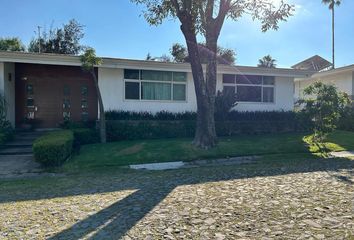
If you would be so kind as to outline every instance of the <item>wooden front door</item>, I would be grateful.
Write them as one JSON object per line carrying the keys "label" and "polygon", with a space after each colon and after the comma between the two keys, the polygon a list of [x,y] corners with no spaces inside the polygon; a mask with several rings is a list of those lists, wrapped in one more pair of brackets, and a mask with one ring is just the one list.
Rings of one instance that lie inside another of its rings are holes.
{"label": "wooden front door", "polygon": [[66,119],[74,122],[85,121],[94,121],[97,117],[97,99],[93,81],[90,75],[82,71],[80,67],[75,67],[48,65],[26,64],[16,64],[16,123],[21,125],[21,122],[28,121],[35,123],[40,128],[52,128],[59,127]]}

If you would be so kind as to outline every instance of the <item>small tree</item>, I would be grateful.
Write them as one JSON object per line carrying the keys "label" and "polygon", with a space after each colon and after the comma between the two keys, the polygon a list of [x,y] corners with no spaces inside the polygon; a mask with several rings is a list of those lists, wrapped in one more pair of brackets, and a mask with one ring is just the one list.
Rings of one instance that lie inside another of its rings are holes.
{"label": "small tree", "polygon": [[105,114],[103,102],[101,94],[98,83],[98,80],[96,75],[95,66],[101,65],[102,61],[103,60],[96,56],[95,51],[93,48],[87,48],[84,53],[84,54],[81,55],[82,68],[87,71],[92,75],[98,98],[99,104],[100,118],[99,116],[100,133],[100,137],[101,143],[106,143],[106,129]]}
{"label": "small tree", "polygon": [[259,61],[258,67],[275,68],[276,68],[276,60],[274,59],[269,55],[266,55],[268,56],[264,56],[261,60],[260,58]]}
{"label": "small tree", "polygon": [[336,129],[338,122],[345,109],[350,102],[350,98],[347,94],[342,92],[338,92],[336,86],[324,84],[320,82],[315,82],[315,83],[307,87],[304,91],[305,98],[298,101],[298,104],[303,107],[301,111],[307,115],[311,119],[313,123],[313,128],[314,140],[318,142],[323,142],[327,135],[329,133]]}

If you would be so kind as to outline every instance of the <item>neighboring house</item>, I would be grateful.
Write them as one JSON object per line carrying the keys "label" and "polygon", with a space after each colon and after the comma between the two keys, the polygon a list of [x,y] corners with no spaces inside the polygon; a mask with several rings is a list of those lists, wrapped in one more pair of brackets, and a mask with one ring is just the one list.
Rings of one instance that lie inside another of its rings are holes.
{"label": "neighboring house", "polygon": [[332,84],[337,87],[339,91],[346,92],[354,101],[354,65],[338,68],[331,70],[320,72],[313,74],[310,78],[305,78],[295,79],[295,100],[297,100],[304,97],[303,92],[304,89],[313,83],[318,81],[327,84]]}
{"label": "neighboring house", "polygon": [[[65,119],[76,121],[98,119],[98,109],[97,98],[92,78],[81,69],[80,57],[63,55],[13,52],[0,52],[0,91],[3,91],[8,103],[8,118],[15,126],[19,126],[27,119],[34,119],[39,122],[39,126],[43,128],[57,127]],[[100,88],[106,110],[145,111],[156,112],[164,110],[173,112],[196,111],[197,107],[194,87],[190,65],[183,63],[176,63],[108,58],[103,58],[103,64],[96,68]],[[292,110],[294,106],[294,78],[309,78],[314,71],[292,69],[270,68],[218,65],[217,90],[237,91],[239,100],[235,110],[242,111],[285,111]]]}

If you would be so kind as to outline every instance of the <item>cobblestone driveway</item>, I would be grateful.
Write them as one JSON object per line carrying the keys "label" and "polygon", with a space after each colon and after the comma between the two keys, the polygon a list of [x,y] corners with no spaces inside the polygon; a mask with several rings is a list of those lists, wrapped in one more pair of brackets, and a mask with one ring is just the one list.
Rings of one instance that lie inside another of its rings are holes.
{"label": "cobblestone driveway", "polygon": [[0,239],[177,239],[354,239],[354,207],[353,162],[347,162],[340,171],[332,164],[308,167],[271,168],[267,169],[249,166],[220,167],[176,170],[161,172],[117,172],[113,171],[109,173],[27,180],[12,182],[0,182]]}

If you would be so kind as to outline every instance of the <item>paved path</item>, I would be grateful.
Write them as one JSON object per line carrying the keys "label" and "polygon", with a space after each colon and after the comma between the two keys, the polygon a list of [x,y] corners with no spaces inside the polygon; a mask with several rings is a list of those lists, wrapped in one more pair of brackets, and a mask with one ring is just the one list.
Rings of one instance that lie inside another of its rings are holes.
{"label": "paved path", "polygon": [[283,171],[281,166],[253,165],[239,165],[183,169],[167,171],[125,171],[77,176],[66,176],[59,178],[45,178],[41,182],[30,179],[22,184],[8,182],[0,186],[0,239],[122,239],[126,240],[145,239],[201,239],[205,240],[248,239],[333,239],[337,240],[354,239],[354,214],[353,210],[354,188],[354,162],[343,160],[331,159],[324,161],[310,160],[307,165],[286,164]]}
{"label": "paved path", "polygon": [[5,178],[28,175],[32,175],[37,173],[41,171],[39,164],[34,161],[33,156],[32,145],[34,140],[38,137],[44,133],[38,132],[21,132],[16,134],[14,140],[8,143],[0,149],[0,178]]}

